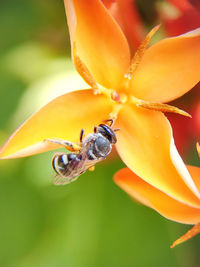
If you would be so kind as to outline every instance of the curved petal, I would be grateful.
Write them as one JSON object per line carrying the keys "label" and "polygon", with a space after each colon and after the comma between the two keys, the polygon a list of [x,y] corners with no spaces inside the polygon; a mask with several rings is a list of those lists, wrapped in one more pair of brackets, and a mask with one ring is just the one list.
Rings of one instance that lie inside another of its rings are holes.
{"label": "curved petal", "polygon": [[112,4],[115,4],[116,2],[116,0],[102,0],[102,1],[106,7],[106,8],[110,9],[108,8],[111,8]]}
{"label": "curved petal", "polygon": [[103,0],[104,4],[106,5],[109,10],[110,13],[115,19],[118,23],[126,37],[128,41],[131,52],[133,54],[141,43],[143,39],[145,36],[145,32],[144,25],[141,20],[139,13],[136,7],[135,1],[131,0],[117,0],[113,2],[114,1],[107,1]]}
{"label": "curved petal", "polygon": [[112,110],[113,101],[101,95],[94,95],[92,90],[82,90],[80,91],[72,92],[61,96],[55,99],[46,105],[33,115],[13,133],[7,142],[1,149],[0,154],[0,158],[12,158],[28,156],[61,147],[43,140],[49,138],[59,138],[74,142],[79,142],[80,131],[83,127],[86,133],[93,131],[94,126],[101,122],[109,117],[109,114]]}
{"label": "curved petal", "polygon": [[122,78],[130,63],[130,55],[128,43],[123,33],[108,11],[100,0],[65,0],[66,13],[67,15],[72,47],[75,41],[77,53],[94,77],[98,83],[106,87],[113,88],[117,88]]}
{"label": "curved petal", "polygon": [[200,192],[200,169],[199,167],[187,165],[187,168],[192,177],[194,182]]}
{"label": "curved petal", "polygon": [[127,105],[121,110],[116,123],[116,127],[121,129],[117,134],[118,138],[117,149],[122,159],[128,167],[144,180],[175,199],[195,207],[200,207],[200,194],[196,186],[188,172],[177,151],[174,144],[170,125],[166,117],[161,113],[140,108],[133,106]]}
{"label": "curved petal", "polygon": [[147,49],[134,75],[129,89],[135,97],[151,101],[166,102],[178,98],[194,87],[200,80],[200,70],[199,66],[200,58],[200,27],[198,29],[180,36],[171,38],[167,38],[159,42]]}
{"label": "curved petal", "polygon": [[[140,178],[127,168],[125,168],[115,173],[114,179],[117,185],[118,185],[133,198],[145,205],[156,210],[158,212],[163,216],[171,220],[186,224],[194,224],[199,223],[200,219],[200,208],[194,208],[184,204],[170,197],[161,191],[149,184]],[[200,168],[199,170],[199,176],[200,174]]]}
{"label": "curved petal", "polygon": [[197,141],[196,146],[197,152],[200,159],[200,145]]}

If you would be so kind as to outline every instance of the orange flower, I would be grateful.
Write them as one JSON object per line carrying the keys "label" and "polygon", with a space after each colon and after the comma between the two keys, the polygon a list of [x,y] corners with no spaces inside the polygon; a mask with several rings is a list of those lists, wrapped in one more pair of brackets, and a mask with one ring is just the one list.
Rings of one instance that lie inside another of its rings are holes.
{"label": "orange flower", "polygon": [[[48,138],[59,138],[78,143],[80,129],[84,128],[86,133],[91,132],[94,126],[106,119],[114,118],[116,127],[121,129],[117,134],[118,138],[117,147],[118,153],[129,168],[121,171],[115,175],[116,182],[132,196],[146,205],[154,208],[168,218],[179,222],[194,224],[200,221],[200,188],[197,178],[200,172],[198,168],[191,167],[187,170],[176,149],[173,140],[171,127],[163,112],[173,112],[188,116],[185,112],[163,103],[178,98],[199,82],[200,72],[199,66],[200,58],[200,33],[199,29],[177,37],[164,39],[147,49],[149,41],[158,28],[157,26],[150,32],[139,47],[132,60],[128,42],[121,29],[100,0],[65,0],[66,11],[70,33],[73,61],[78,72],[91,88],[66,94],[57,98],[42,108],[26,121],[10,138],[0,151],[0,158],[13,158],[27,156],[53,149],[59,146],[43,141]],[[188,170],[192,173],[193,179],[189,174]]]}

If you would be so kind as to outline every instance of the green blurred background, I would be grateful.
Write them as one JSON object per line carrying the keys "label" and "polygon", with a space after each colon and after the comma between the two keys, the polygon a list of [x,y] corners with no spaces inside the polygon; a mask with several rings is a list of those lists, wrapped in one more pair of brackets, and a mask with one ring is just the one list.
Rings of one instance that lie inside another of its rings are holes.
{"label": "green blurred background", "polygon": [[[170,244],[190,227],[166,220],[154,211],[134,202],[121,190],[114,183],[112,179],[114,173],[124,166],[117,156],[112,156],[110,160],[97,166],[95,172],[88,172],[80,177],[75,183],[62,187],[52,186],[52,180],[54,173],[51,167],[51,158],[54,152],[50,152],[39,155],[22,159],[0,161],[0,266],[5,267],[61,267],[120,266],[154,267],[159,266],[199,266],[200,257],[199,252],[200,239],[198,236],[174,249],[170,249]],[[8,137],[32,112],[52,98],[68,89],[69,85],[76,86],[73,82],[66,84],[68,79],[74,80],[74,72],[70,58],[70,47],[63,1],[59,0],[40,1],[36,0],[20,0],[16,1],[0,0],[0,7],[0,141],[1,145]],[[188,162],[196,164],[197,158],[189,157]],[[152,5],[152,1],[147,1],[147,8]],[[150,12],[147,19],[150,20]]]}

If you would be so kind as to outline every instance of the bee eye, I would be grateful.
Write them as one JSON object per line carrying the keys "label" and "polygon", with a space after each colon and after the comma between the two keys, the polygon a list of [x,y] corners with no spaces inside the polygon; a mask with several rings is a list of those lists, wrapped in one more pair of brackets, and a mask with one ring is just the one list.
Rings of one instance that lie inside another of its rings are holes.
{"label": "bee eye", "polygon": [[110,151],[111,147],[110,143],[107,139],[103,137],[99,137],[96,141],[94,145],[95,145],[94,150],[95,148],[94,153],[97,156],[105,157]]}
{"label": "bee eye", "polygon": [[116,136],[114,132],[109,126],[102,124],[100,124],[96,131],[101,134],[108,139],[110,143],[115,144],[117,140],[116,137]]}
{"label": "bee eye", "polygon": [[103,152],[103,151],[107,150],[107,146],[109,145],[108,141],[104,138],[99,137],[96,141],[95,143],[96,149]]}

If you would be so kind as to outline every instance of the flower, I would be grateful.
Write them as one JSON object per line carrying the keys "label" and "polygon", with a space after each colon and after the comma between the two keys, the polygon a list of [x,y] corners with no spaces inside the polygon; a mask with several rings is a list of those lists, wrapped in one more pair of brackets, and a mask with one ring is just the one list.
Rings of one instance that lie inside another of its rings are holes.
{"label": "flower", "polygon": [[[167,218],[178,222],[191,224],[195,224],[188,232],[178,239],[172,244],[172,248],[181,243],[186,241],[194,236],[200,232],[200,207],[195,207],[187,204],[183,202],[178,201],[167,194],[168,193],[163,192],[158,188],[154,187],[143,180],[136,175],[127,168],[124,168],[117,172],[114,178],[116,183],[123,189],[133,198],[145,205],[156,210],[158,212],[163,216]],[[192,176],[196,186],[200,191],[200,184],[199,180],[200,174],[200,168],[192,166],[187,166],[188,170]],[[197,151],[200,158],[200,146],[197,142]]]}
{"label": "flower", "polygon": [[164,27],[166,32],[168,36],[175,36],[194,29],[200,25],[200,14],[198,9],[193,6],[192,5],[192,1],[186,0],[178,1],[180,0],[167,0],[169,1],[165,1],[160,5],[158,7],[158,12],[161,19],[164,23]]}
{"label": "flower", "polygon": [[[158,192],[156,200],[164,209],[163,214],[168,211],[168,218],[179,222],[195,224],[200,221],[200,193],[196,176],[200,169],[188,168],[195,177],[192,178],[179,155],[174,144],[171,127],[163,112],[173,112],[188,116],[187,113],[164,103],[179,97],[188,91],[199,82],[200,72],[199,68],[200,54],[200,29],[176,37],[163,39],[147,49],[148,44],[154,33],[158,30],[158,25],[149,33],[139,47],[132,59],[128,41],[120,27],[100,0],[65,0],[65,4],[70,34],[73,60],[78,72],[91,88],[65,94],[53,100],[30,117],[9,139],[0,151],[0,158],[13,158],[27,156],[57,148],[59,145],[48,143],[44,139],[59,138],[78,143],[80,129],[84,128],[86,133],[91,132],[94,126],[106,119],[114,118],[116,127],[121,129],[117,134],[118,140],[116,146],[119,154],[129,169],[121,170],[115,177],[116,182],[132,195],[137,184],[141,184],[147,194],[154,197],[154,192]],[[138,190],[137,197],[141,202],[149,206],[154,207]],[[188,210],[189,217],[185,216],[184,206]],[[171,204],[177,205],[178,215]]]}
{"label": "flower", "polygon": [[[188,155],[189,152],[199,136],[198,125],[196,122],[198,121],[198,102],[200,94],[200,84],[197,84],[190,93],[178,99],[170,104],[180,107],[192,115],[193,120],[185,120],[185,118],[178,116],[174,116],[174,114],[166,114],[172,126],[175,143],[178,149],[181,154]],[[183,1],[175,0],[168,0],[163,2],[158,5],[158,13],[163,24],[167,36],[175,36],[186,32],[194,29],[200,25],[200,15],[199,11],[195,6],[196,2],[192,0],[181,0]],[[191,5],[194,4],[194,6]],[[181,130],[184,129],[184,131]]]}
{"label": "flower", "polygon": [[200,84],[197,84],[189,93],[178,99],[169,104],[173,105],[178,106],[182,109],[188,112],[192,116],[192,120],[187,120],[183,117],[178,116],[174,116],[174,114],[167,114],[167,117],[169,120],[173,129],[173,133],[176,146],[179,152],[183,155],[188,155],[195,143],[198,139],[200,135],[200,120],[199,116],[200,112],[200,99],[199,101],[200,93]]}
{"label": "flower", "polygon": [[[192,115],[193,120],[187,120],[183,117],[172,114],[166,114],[169,120],[173,130],[173,135],[175,140],[175,144],[181,154],[187,155],[193,144],[200,134],[199,111],[200,104],[199,101],[200,92],[199,88],[200,84],[197,84],[189,94],[187,94],[171,103],[173,105],[178,106]],[[182,34],[190,30],[194,29],[200,25],[200,18],[198,10],[194,7],[198,8],[199,2],[195,0],[185,0],[181,1],[173,0],[169,0],[162,3],[156,3],[157,8],[157,12],[164,26],[167,36],[174,36]],[[118,23],[128,39],[130,50],[134,52],[142,41],[144,37],[145,30],[144,25],[141,19],[134,1],[132,0],[125,1],[121,0],[103,0],[104,5],[109,9],[109,11]]]}

